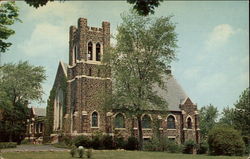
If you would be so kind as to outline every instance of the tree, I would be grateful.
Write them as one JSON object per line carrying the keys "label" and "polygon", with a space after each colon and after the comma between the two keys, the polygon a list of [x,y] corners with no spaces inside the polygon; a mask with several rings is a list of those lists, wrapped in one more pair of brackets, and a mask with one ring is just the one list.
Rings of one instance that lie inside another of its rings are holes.
{"label": "tree", "polygon": [[227,107],[225,108],[224,108],[222,112],[222,116],[219,121],[219,124],[226,125],[233,127],[234,127],[234,109],[232,108]]}
{"label": "tree", "polygon": [[241,131],[243,136],[248,136],[250,140],[250,111],[249,92],[249,88],[246,88],[242,93],[239,98],[235,105],[234,117],[234,121],[235,127],[236,129]]}
{"label": "tree", "polygon": [[2,75],[0,78],[0,110],[2,110],[2,119],[0,124],[1,138],[7,139],[6,134],[11,142],[12,140],[19,141],[25,132],[27,116],[28,114],[28,102],[36,100],[41,101],[41,97],[43,93],[41,83],[45,80],[46,76],[45,75],[45,71],[43,67],[39,66],[38,67],[28,64],[28,62],[20,62],[17,64],[13,64],[11,63],[3,65],[0,69]]}
{"label": "tree", "polygon": [[25,0],[26,3],[33,7],[37,8],[41,7],[45,5],[50,1],[51,1],[51,2],[55,0]]}
{"label": "tree", "polygon": [[19,14],[19,10],[17,6],[16,7],[15,2],[2,2],[0,5],[0,54],[6,52],[8,48],[13,44],[5,41],[9,38],[9,37],[15,33],[15,31],[9,28],[9,26],[14,24],[17,21],[21,22],[20,18],[19,20],[18,18]]}
{"label": "tree", "polygon": [[[154,10],[156,6],[157,8],[163,0],[127,0],[128,3],[133,4],[134,4],[133,9],[136,10],[139,15],[146,16],[150,14],[154,14]],[[26,3],[33,7],[38,8],[45,5],[50,1],[55,1],[53,0],[25,0]],[[59,1],[64,1],[62,0],[61,0]]]}
{"label": "tree", "polygon": [[134,7],[133,7],[137,12],[140,15],[147,16],[149,14],[154,14],[154,10],[156,6],[157,8],[163,0],[127,0],[128,3],[133,4],[134,4]]}
{"label": "tree", "polygon": [[200,127],[201,137],[202,139],[206,139],[209,131],[210,130],[215,126],[217,118],[218,118],[218,112],[217,108],[210,104],[210,105],[202,107],[199,112],[200,118]]}
{"label": "tree", "polygon": [[245,150],[245,146],[241,136],[239,132],[232,128],[223,126],[217,126],[210,130],[210,131],[208,135],[208,141],[210,154],[215,155],[230,155],[228,156],[235,155],[243,155],[243,154]]}
{"label": "tree", "polygon": [[175,25],[170,21],[171,17],[165,17],[155,18],[139,16],[133,10],[131,13],[122,15],[123,22],[121,24],[117,29],[118,33],[116,37],[117,43],[115,47],[111,48],[104,54],[103,63],[112,69],[113,89],[112,95],[106,101],[106,107],[113,109],[124,110],[137,117],[139,138],[139,148],[141,149],[143,144],[142,133],[142,114],[147,110],[161,109],[166,110],[167,108],[167,103],[153,91],[152,85],[157,85],[163,89],[165,89],[162,79],[167,67],[174,58],[175,60],[175,53],[177,37],[175,30]]}

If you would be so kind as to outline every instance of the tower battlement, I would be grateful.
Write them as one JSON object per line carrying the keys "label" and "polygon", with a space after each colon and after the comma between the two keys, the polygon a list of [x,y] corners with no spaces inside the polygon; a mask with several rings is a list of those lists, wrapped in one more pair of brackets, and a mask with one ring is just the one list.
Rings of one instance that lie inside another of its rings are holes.
{"label": "tower battlement", "polygon": [[86,18],[79,18],[78,21],[77,26],[70,26],[69,33],[69,65],[72,66],[76,65],[77,61],[81,61],[100,62],[102,56],[104,52],[103,53],[104,48],[109,46],[110,44],[110,23],[106,21],[102,21],[102,27],[96,27],[88,26],[88,23]]}

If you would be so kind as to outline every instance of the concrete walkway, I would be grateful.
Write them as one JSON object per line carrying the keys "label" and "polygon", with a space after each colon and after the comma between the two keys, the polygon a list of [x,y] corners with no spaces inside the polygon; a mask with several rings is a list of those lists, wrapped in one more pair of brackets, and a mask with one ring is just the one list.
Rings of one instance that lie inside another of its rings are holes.
{"label": "concrete walkway", "polygon": [[58,151],[70,151],[67,149],[61,148],[57,148],[51,145],[18,145],[16,148],[2,149],[1,152],[38,152],[49,151],[53,152]]}

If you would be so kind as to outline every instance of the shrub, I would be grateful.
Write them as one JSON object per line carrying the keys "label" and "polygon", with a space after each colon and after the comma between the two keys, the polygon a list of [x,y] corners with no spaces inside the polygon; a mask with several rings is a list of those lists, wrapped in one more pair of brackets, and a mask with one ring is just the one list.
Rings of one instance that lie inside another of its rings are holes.
{"label": "shrub", "polygon": [[161,148],[159,146],[160,144],[159,139],[155,138],[152,138],[152,139],[148,141],[144,141],[143,148],[143,150],[148,151],[161,151]]}
{"label": "shrub", "polygon": [[124,137],[120,136],[115,136],[114,139],[114,145],[115,149],[121,149],[125,148],[126,142],[125,144]]}
{"label": "shrub", "polygon": [[61,135],[63,136],[59,137],[59,141],[60,143],[64,143],[65,145],[70,146],[73,144],[72,141],[71,137],[69,136]]}
{"label": "shrub", "polygon": [[53,144],[54,147],[61,148],[70,148],[71,146],[70,145],[66,145],[66,143],[62,142],[57,143]]}
{"label": "shrub", "polygon": [[100,131],[95,131],[92,136],[91,147],[94,149],[104,149],[103,142],[103,133]]}
{"label": "shrub", "polygon": [[245,154],[250,154],[250,137],[248,136],[243,136],[242,138],[245,144],[246,149],[245,150]]}
{"label": "shrub", "polygon": [[16,148],[17,144],[18,143],[12,142],[0,142],[0,149],[9,148]]}
{"label": "shrub", "polygon": [[197,153],[200,154],[206,154],[208,150],[208,143],[205,141],[204,141],[200,143],[198,147]]}
{"label": "shrub", "polygon": [[103,147],[103,142],[102,137],[98,136],[93,136],[91,144],[93,149],[103,149],[104,145]]}
{"label": "shrub", "polygon": [[86,154],[87,158],[92,158],[92,149],[88,149]]}
{"label": "shrub", "polygon": [[235,155],[243,155],[243,154],[245,150],[245,145],[239,133],[235,129],[228,127],[222,126],[218,126],[220,127],[216,127],[211,130],[208,135],[209,153],[212,155],[230,155],[228,156]]}
{"label": "shrub", "polygon": [[71,156],[74,157],[76,153],[77,148],[75,147],[77,146],[72,146],[71,150],[70,151]]}
{"label": "shrub", "polygon": [[167,137],[164,136],[159,139],[154,137],[150,141],[146,141],[144,144],[144,150],[149,151],[167,151],[171,153],[181,152],[182,150],[182,146],[177,144],[175,141],[172,141],[167,138]]}
{"label": "shrub", "polygon": [[197,147],[197,146],[193,140],[189,140],[185,142],[184,145],[183,149],[183,153],[188,154],[192,154],[194,149]]}
{"label": "shrub", "polygon": [[21,141],[21,144],[29,144],[31,142],[27,139],[25,139]]}
{"label": "shrub", "polygon": [[73,142],[76,147],[82,146],[86,148],[90,148],[91,146],[91,140],[86,136],[76,136],[78,137],[74,138]]}
{"label": "shrub", "polygon": [[182,146],[180,145],[174,141],[168,140],[166,140],[166,150],[171,153],[183,152],[182,151]]}
{"label": "shrub", "polygon": [[79,158],[82,158],[84,153],[84,149],[83,146],[79,146],[78,149]]}
{"label": "shrub", "polygon": [[103,141],[103,145],[105,149],[113,149],[114,148],[113,143],[113,137],[108,135],[103,136],[103,140],[102,138]]}
{"label": "shrub", "polygon": [[137,138],[133,136],[130,136],[127,141],[126,145],[126,149],[129,150],[137,150],[138,148],[139,143]]}
{"label": "shrub", "polygon": [[43,136],[43,144],[46,144],[51,142],[51,137],[49,136]]}

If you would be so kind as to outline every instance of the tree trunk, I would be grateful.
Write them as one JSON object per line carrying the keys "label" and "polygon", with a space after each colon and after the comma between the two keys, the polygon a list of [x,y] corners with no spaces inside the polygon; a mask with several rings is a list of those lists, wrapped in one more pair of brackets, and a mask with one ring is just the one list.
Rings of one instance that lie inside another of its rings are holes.
{"label": "tree trunk", "polygon": [[137,116],[138,124],[138,131],[139,137],[138,135],[139,139],[139,150],[142,150],[143,146],[143,137],[142,126],[141,115],[139,115]]}

